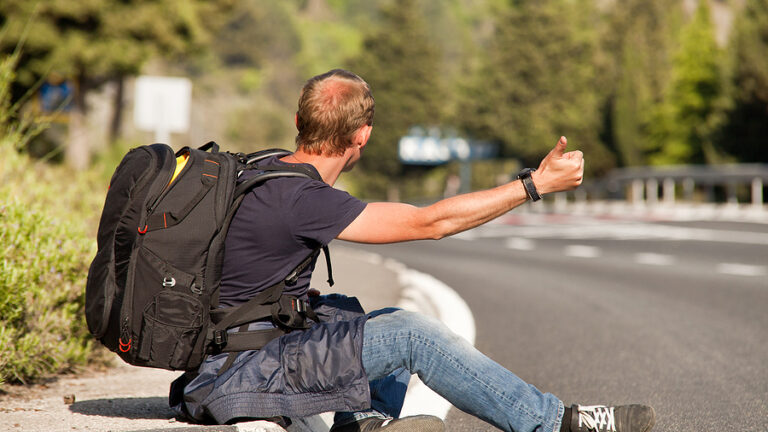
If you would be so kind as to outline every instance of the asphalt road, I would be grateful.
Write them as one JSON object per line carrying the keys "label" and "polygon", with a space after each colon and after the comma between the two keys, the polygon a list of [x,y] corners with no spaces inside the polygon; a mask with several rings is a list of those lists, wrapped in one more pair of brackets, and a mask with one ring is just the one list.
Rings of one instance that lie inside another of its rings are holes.
{"label": "asphalt road", "polygon": [[[657,410],[657,431],[768,431],[768,224],[712,222],[669,223],[552,216],[521,215],[438,242],[425,242],[369,247],[373,251],[396,259],[417,270],[431,274],[456,290],[473,310],[477,328],[476,347],[542,391],[554,393],[567,404],[648,403]],[[490,426],[453,408],[446,421],[451,432],[495,430]]]}

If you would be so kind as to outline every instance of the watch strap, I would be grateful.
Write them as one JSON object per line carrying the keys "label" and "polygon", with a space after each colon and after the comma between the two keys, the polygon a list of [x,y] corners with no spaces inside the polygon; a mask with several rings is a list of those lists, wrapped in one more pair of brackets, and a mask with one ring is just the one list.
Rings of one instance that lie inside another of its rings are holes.
{"label": "watch strap", "polygon": [[532,168],[527,168],[522,170],[518,176],[518,177],[522,182],[528,196],[530,200],[534,202],[540,200],[541,196],[538,192],[532,179],[531,174],[536,170]]}

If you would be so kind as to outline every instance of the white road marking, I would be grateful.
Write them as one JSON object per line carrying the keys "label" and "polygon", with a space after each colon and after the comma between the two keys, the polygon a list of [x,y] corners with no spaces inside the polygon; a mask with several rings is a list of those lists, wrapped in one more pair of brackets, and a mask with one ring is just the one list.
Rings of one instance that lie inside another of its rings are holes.
{"label": "white road marking", "polygon": [[676,261],[676,257],[669,255],[653,253],[637,253],[634,257],[635,262],[639,264],[651,265],[664,266],[673,265]]}
{"label": "white road marking", "polygon": [[768,275],[768,270],[765,266],[749,265],[737,263],[720,263],[716,268],[717,273],[742,276],[764,276]]}
{"label": "white road marking", "polygon": [[465,239],[470,240],[477,238],[510,237],[569,239],[573,240],[584,239],[607,239],[630,240],[650,239],[680,241],[700,241],[762,245],[768,245],[768,233],[741,231],[731,231],[652,224],[632,222],[609,222],[594,220],[575,224],[519,225],[503,225],[499,224],[485,225],[463,233]]}
{"label": "white road marking", "polygon": [[515,250],[528,251],[535,249],[535,242],[529,239],[517,237],[513,237],[506,240],[505,244],[507,248]]}
{"label": "white road marking", "polygon": [[568,256],[582,258],[594,258],[598,257],[602,255],[601,249],[592,246],[582,245],[567,245],[564,250],[564,254]]}

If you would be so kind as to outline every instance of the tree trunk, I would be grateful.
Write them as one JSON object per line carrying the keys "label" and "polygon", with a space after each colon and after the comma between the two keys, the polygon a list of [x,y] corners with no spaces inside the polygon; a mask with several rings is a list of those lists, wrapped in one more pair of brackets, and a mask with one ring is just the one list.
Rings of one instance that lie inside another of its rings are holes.
{"label": "tree trunk", "polygon": [[122,120],[124,109],[124,105],[123,101],[124,97],[124,84],[125,78],[120,74],[116,79],[116,89],[113,102],[113,114],[110,126],[110,142],[113,143],[121,136],[122,126]]}
{"label": "tree trunk", "polygon": [[76,78],[76,82],[73,103],[69,118],[69,133],[68,140],[65,151],[65,159],[67,164],[72,168],[76,170],[81,171],[88,167],[90,160],[90,151],[88,141],[86,121],[87,108],[86,103],[86,96],[87,87],[85,78],[81,72]]}

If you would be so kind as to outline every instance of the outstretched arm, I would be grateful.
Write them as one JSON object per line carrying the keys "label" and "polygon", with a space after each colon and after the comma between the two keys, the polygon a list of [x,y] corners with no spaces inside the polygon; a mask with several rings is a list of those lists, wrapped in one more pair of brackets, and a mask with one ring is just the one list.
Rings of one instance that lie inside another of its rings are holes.
{"label": "outstretched arm", "polygon": [[[438,239],[470,229],[492,220],[525,202],[528,199],[521,181],[517,180],[495,188],[461,195],[445,199],[426,207],[421,208],[406,204],[382,202],[369,204],[365,209],[337,238],[362,243],[389,243],[425,239]],[[584,165],[583,154],[579,151],[564,153],[568,141],[562,136],[557,144],[542,161],[537,171],[532,174],[532,179],[540,194],[569,190],[576,188],[582,181]]]}

